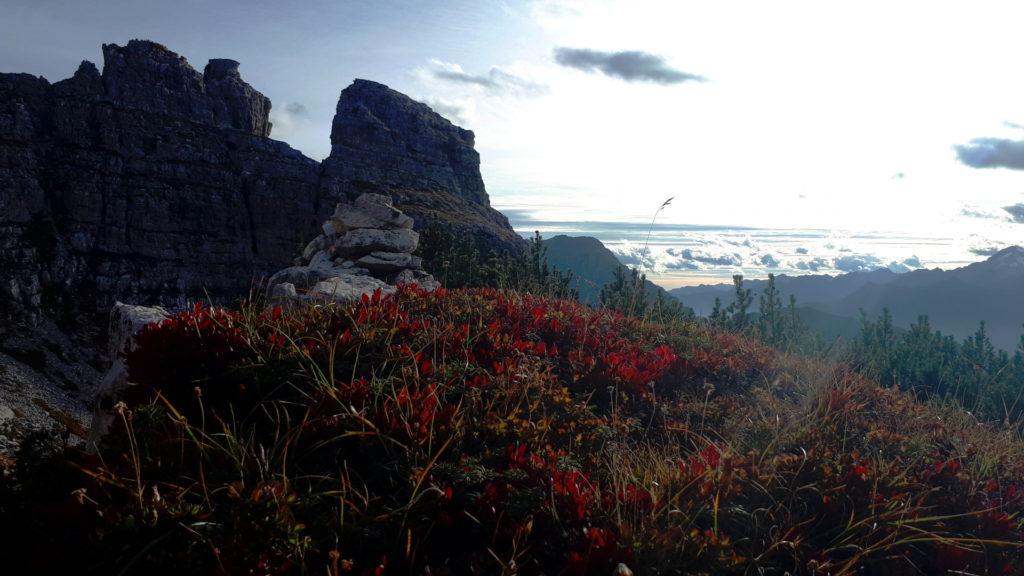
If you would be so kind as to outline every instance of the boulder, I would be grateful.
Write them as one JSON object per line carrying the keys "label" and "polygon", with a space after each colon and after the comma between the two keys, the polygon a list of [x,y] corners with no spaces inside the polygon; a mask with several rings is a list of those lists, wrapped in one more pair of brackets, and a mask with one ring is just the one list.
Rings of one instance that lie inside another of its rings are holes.
{"label": "boulder", "polygon": [[377,226],[384,228],[413,228],[414,220],[393,206],[391,198],[385,195],[372,193],[364,193],[355,200],[353,212],[361,213],[384,223],[384,226]]}
{"label": "boulder", "polygon": [[324,235],[318,236],[307,244],[302,253],[302,258],[307,261],[311,259],[315,253],[326,248],[331,245],[331,241]]}
{"label": "boulder", "polygon": [[270,298],[275,301],[282,300],[288,301],[297,300],[298,296],[296,288],[294,284],[286,282],[283,282],[272,286],[270,293]]}
{"label": "boulder", "polygon": [[268,284],[271,288],[283,283],[290,283],[298,290],[304,291],[309,289],[319,282],[329,278],[340,276],[360,276],[368,274],[365,269],[353,267],[343,268],[339,266],[317,268],[306,266],[294,266],[282,270],[276,273],[269,279]]}
{"label": "boulder", "polygon": [[333,267],[332,255],[325,250],[320,250],[309,260],[309,267],[316,268]]}
{"label": "boulder", "polygon": [[110,312],[108,350],[111,360],[117,360],[123,353],[134,349],[134,337],[141,329],[150,324],[159,322],[170,316],[164,308],[132,305],[116,301]]}
{"label": "boulder", "polygon": [[371,295],[379,289],[383,294],[392,294],[396,292],[396,287],[375,278],[367,276],[341,276],[328,279],[317,283],[309,292],[309,299],[314,300],[329,300],[343,304],[348,304],[358,302],[364,294]]}
{"label": "boulder", "polygon": [[414,284],[423,289],[431,291],[441,287],[440,282],[436,281],[432,275],[421,270],[412,270],[406,269],[398,273],[394,279],[394,285],[399,286],[410,284]]}
{"label": "boulder", "polygon": [[344,256],[355,257],[366,255],[376,251],[387,252],[404,252],[411,253],[418,248],[419,234],[410,229],[386,230],[364,229],[355,229],[347,232],[334,243],[336,253]]}
{"label": "boulder", "polygon": [[165,320],[169,315],[165,308],[140,306],[116,302],[110,312],[108,350],[112,363],[93,393],[90,403],[94,406],[93,416],[86,437],[86,445],[90,450],[94,449],[101,437],[108,431],[112,418],[111,414],[104,408],[104,403],[112,402],[118,391],[128,386],[128,375],[124,355],[135,348],[134,338],[145,326]]}
{"label": "boulder", "polygon": [[377,251],[357,259],[357,264],[362,267],[367,269],[372,273],[386,274],[407,269],[419,269],[422,265],[422,258],[403,252],[385,252]]}

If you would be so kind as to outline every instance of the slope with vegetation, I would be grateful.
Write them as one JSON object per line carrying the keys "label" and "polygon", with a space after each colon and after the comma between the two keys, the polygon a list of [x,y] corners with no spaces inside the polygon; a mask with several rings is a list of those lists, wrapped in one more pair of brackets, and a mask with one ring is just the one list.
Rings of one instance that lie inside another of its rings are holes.
{"label": "slope with vegetation", "polygon": [[430,574],[611,574],[619,563],[645,574],[932,574],[937,573],[1014,574],[1024,565],[1020,519],[1024,504],[1024,445],[1012,435],[981,425],[962,411],[934,409],[841,367],[785,355],[745,337],[690,321],[648,321],[562,299],[487,288],[426,292],[407,287],[393,297],[371,296],[350,307],[312,306],[286,310],[248,303],[233,311],[199,306],[143,331],[127,361],[133,386],[115,408],[114,429],[94,455],[40,437],[26,441],[0,491],[5,566],[17,573]]}
{"label": "slope with vegetation", "polygon": [[[1024,334],[1012,352],[997,349],[990,337],[986,321],[978,322],[976,332],[962,340],[933,328],[928,316],[922,315],[907,329],[898,328],[888,308],[884,308],[874,321],[862,309],[858,328],[849,335],[807,322],[792,293],[785,307],[774,276],[770,274],[757,298],[741,276],[734,276],[732,303],[725,305],[717,297],[708,319],[711,324],[734,333],[747,335],[773,347],[824,361],[841,362],[861,374],[886,386],[895,386],[914,393],[919,399],[940,402],[951,402],[972,412],[980,419],[1018,430],[1024,430]],[[757,312],[750,312],[756,300]]]}

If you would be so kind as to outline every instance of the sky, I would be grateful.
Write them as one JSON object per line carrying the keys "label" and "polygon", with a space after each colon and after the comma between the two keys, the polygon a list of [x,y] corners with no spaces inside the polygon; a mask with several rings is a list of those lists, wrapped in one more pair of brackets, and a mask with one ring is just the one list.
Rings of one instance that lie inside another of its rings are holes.
{"label": "sky", "polygon": [[520,232],[592,234],[665,286],[717,281],[733,274],[841,272],[885,266],[902,271],[922,267],[953,267],[985,257],[1000,247],[1024,242],[1024,74],[1020,74],[1020,29],[1024,8],[1019,2],[826,2],[574,0],[412,2],[150,1],[0,0],[0,71],[32,72],[54,81],[70,76],[83,58],[101,63],[100,44],[145,38],[161,42],[200,68],[212,57],[240,60],[242,77],[273,100],[273,135],[318,160],[328,154],[330,126],[338,94],[354,77],[376,80],[427,103],[457,124],[474,130],[491,203],[508,214]]}

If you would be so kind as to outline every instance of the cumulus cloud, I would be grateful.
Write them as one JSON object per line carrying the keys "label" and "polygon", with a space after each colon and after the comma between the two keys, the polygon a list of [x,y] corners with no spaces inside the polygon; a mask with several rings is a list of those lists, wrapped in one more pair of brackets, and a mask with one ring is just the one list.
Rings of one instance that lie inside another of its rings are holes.
{"label": "cumulus cloud", "polygon": [[429,74],[434,78],[449,83],[476,86],[495,94],[519,96],[538,96],[547,92],[547,87],[543,84],[532,81],[497,67],[493,67],[485,74],[474,74],[467,72],[458,64],[432,59],[430,63]]}
{"label": "cumulus cloud", "polygon": [[794,268],[799,270],[815,272],[831,269],[832,267],[831,263],[823,258],[818,257],[805,261],[798,261],[793,264]]}
{"label": "cumulus cloud", "polygon": [[764,265],[770,268],[776,268],[779,266],[779,262],[773,255],[769,254],[763,254],[760,258],[760,262]]}
{"label": "cumulus cloud", "polygon": [[1014,222],[1024,224],[1024,203],[1020,203],[1013,205],[1004,207],[1003,210],[1010,214],[1010,216]]}
{"label": "cumulus cloud", "polygon": [[697,250],[688,248],[682,249],[670,248],[665,251],[666,254],[675,258],[680,261],[707,264],[717,266],[741,266],[743,262],[742,256],[736,253],[728,254],[715,254],[701,250]]}
{"label": "cumulus cloud", "polygon": [[805,255],[809,253],[808,249],[804,247],[799,247],[794,251],[798,254],[802,254]]}
{"label": "cumulus cloud", "polygon": [[558,47],[554,51],[554,59],[559,65],[576,69],[589,73],[600,72],[608,76],[617,78],[630,82],[649,82],[666,85],[682,83],[689,81],[702,82],[706,79],[698,75],[675,69],[668,65],[662,56],[639,51],[630,51],[608,52],[580,48]]}
{"label": "cumulus cloud", "polygon": [[1003,248],[1001,246],[991,245],[985,245],[983,246],[973,246],[969,248],[969,251],[974,254],[980,256],[991,256],[995,254]]}
{"label": "cumulus cloud", "polygon": [[1005,168],[1017,170],[1024,170],[1024,141],[994,138],[977,138],[964,145],[958,145],[954,147],[960,162],[973,168]]}
{"label": "cumulus cloud", "polygon": [[280,138],[289,136],[294,134],[297,129],[310,122],[310,115],[306,106],[298,102],[290,102],[280,108],[271,108],[270,119],[272,124],[275,138]]}
{"label": "cumulus cloud", "polygon": [[456,124],[463,126],[469,124],[472,118],[475,106],[473,100],[450,100],[442,98],[430,97],[420,99],[436,112]]}
{"label": "cumulus cloud", "polygon": [[922,267],[920,260],[917,256],[912,256],[901,261],[893,261],[886,267],[893,272],[900,273],[908,272]]}
{"label": "cumulus cloud", "polygon": [[985,219],[992,219],[1001,220],[1006,219],[1004,215],[976,206],[969,205],[962,208],[960,214],[967,217]]}
{"label": "cumulus cloud", "polygon": [[885,266],[879,258],[871,255],[845,255],[833,259],[833,266],[838,270],[844,272],[854,272],[874,270]]}

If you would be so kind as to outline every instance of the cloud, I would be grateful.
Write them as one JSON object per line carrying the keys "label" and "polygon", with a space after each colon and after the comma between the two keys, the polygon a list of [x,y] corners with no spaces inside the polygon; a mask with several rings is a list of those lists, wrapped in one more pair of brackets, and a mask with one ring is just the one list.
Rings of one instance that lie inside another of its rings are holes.
{"label": "cloud", "polygon": [[832,267],[829,261],[823,258],[814,258],[807,261],[799,261],[794,264],[794,267],[799,270],[816,272],[823,270],[831,269]]}
{"label": "cloud", "polygon": [[537,96],[547,93],[547,86],[521,77],[497,67],[493,67],[485,74],[472,74],[464,71],[460,65],[432,59],[429,74],[434,78],[448,83],[477,86],[495,94],[519,96]]}
{"label": "cloud", "polygon": [[738,254],[719,254],[717,255],[700,250],[696,250],[688,248],[682,249],[670,248],[664,251],[668,255],[674,257],[680,261],[685,261],[718,266],[740,266],[744,263],[742,257]]}
{"label": "cloud", "polygon": [[961,163],[973,168],[1005,168],[1017,170],[1024,170],[1024,141],[993,138],[977,138],[964,145],[953,146]]}
{"label": "cloud", "polygon": [[972,218],[991,219],[1002,220],[1006,218],[1003,215],[980,207],[970,205],[962,207],[960,214]]}
{"label": "cloud", "polygon": [[769,254],[763,254],[760,258],[760,262],[764,265],[770,268],[776,268],[779,266],[779,262],[773,255]]}
{"label": "cloud", "polygon": [[475,109],[473,100],[450,100],[442,98],[431,97],[427,97],[420,100],[426,104],[437,113],[458,125],[464,126],[470,123]]}
{"label": "cloud", "polygon": [[794,251],[798,254],[802,254],[805,255],[809,253],[808,249],[804,247],[799,247]]}
{"label": "cloud", "polygon": [[306,106],[298,102],[290,102],[281,108],[271,108],[270,118],[273,128],[275,138],[283,138],[294,134],[299,127],[310,122],[310,114]]}
{"label": "cloud", "polygon": [[676,84],[689,81],[704,82],[706,78],[670,67],[662,56],[639,51],[630,51],[608,52],[587,49],[558,47],[554,51],[554,59],[559,65],[577,69],[589,73],[600,72],[608,76],[617,78],[630,82],[651,82],[665,85]]}
{"label": "cloud", "polygon": [[852,272],[869,271],[885,267],[880,259],[871,255],[848,255],[839,257],[833,259],[833,266],[838,270],[845,272]]}
{"label": "cloud", "polygon": [[890,271],[897,273],[905,273],[922,267],[922,264],[917,256],[912,256],[901,261],[891,261],[887,267]]}
{"label": "cloud", "polygon": [[1024,203],[1019,203],[1014,205],[1003,207],[1003,210],[1010,214],[1011,217],[1014,222],[1024,224]]}
{"label": "cloud", "polygon": [[980,256],[991,256],[995,254],[1002,249],[1002,247],[993,245],[988,245],[986,246],[974,246],[969,248],[969,251],[974,254]]}

